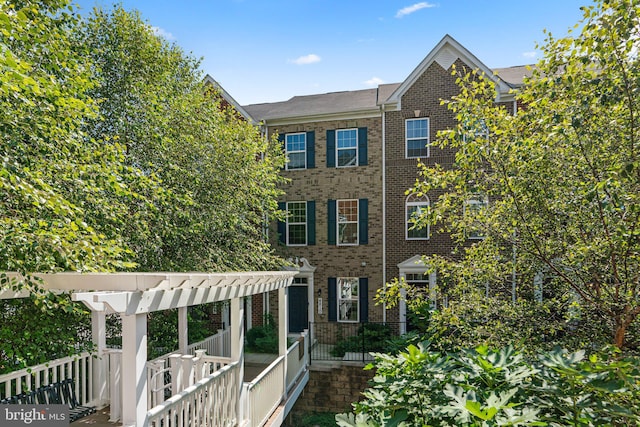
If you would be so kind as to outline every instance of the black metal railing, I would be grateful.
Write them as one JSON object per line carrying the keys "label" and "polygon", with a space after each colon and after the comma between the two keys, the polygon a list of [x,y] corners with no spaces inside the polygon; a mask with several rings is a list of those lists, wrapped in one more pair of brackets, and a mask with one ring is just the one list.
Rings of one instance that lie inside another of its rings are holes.
{"label": "black metal railing", "polygon": [[313,322],[309,324],[310,336],[310,350],[311,360],[351,361],[368,362],[372,360],[371,352],[392,353],[403,347],[403,341],[400,332],[405,324],[398,322],[390,322],[382,323],[372,322],[364,323],[330,322]]}

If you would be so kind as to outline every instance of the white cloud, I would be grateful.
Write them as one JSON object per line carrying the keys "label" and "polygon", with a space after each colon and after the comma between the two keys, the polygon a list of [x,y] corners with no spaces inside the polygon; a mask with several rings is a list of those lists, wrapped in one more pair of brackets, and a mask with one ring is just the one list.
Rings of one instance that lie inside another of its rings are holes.
{"label": "white cloud", "polygon": [[175,38],[172,33],[169,32],[159,27],[153,26],[151,28],[155,35],[165,38],[167,40],[175,40]]}
{"label": "white cloud", "polygon": [[315,54],[309,54],[309,55],[298,57],[299,58],[293,60],[289,60],[290,63],[293,63],[299,65],[305,65],[314,63],[319,62],[321,61],[321,57]]}
{"label": "white cloud", "polygon": [[396,18],[402,18],[403,16],[411,14],[417,11],[425,8],[429,8],[436,7],[436,6],[437,5],[426,2],[420,2],[403,8],[399,10],[396,14]]}
{"label": "white cloud", "polygon": [[372,78],[364,82],[367,86],[371,86],[374,87],[384,83],[385,82],[381,79],[377,77],[372,77]]}
{"label": "white cloud", "polygon": [[536,57],[537,56],[537,52],[533,51],[528,51],[530,52],[526,52],[522,53],[522,55],[523,57],[532,59]]}

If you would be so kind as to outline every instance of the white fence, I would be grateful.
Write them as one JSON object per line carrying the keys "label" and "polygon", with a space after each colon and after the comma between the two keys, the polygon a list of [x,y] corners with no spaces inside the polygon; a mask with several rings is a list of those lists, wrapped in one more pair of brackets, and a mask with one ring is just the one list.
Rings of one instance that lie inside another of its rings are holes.
{"label": "white fence", "polygon": [[281,402],[284,395],[284,382],[285,356],[280,356],[264,371],[250,383],[244,385],[246,392],[248,408],[245,411],[245,416],[249,416],[251,427],[258,427],[263,425]]}
{"label": "white fence", "polygon": [[230,330],[229,328],[225,330],[221,329],[215,334],[199,342],[188,345],[187,350],[188,354],[195,355],[195,351],[202,349],[206,350],[207,354],[213,356],[230,357],[231,337]]}
{"label": "white fence", "polygon": [[80,404],[85,405],[89,404],[94,400],[92,374],[94,359],[90,353],[85,352],[76,356],[57,359],[43,364],[12,372],[0,376],[0,398],[4,398],[19,394],[28,391],[37,389],[41,386],[53,383],[69,378],[73,378],[75,382],[75,390],[77,398]]}
{"label": "white fence", "polygon": [[144,427],[177,426],[175,427],[197,426],[220,427],[230,427],[238,424],[238,387],[241,380],[239,376],[240,369],[239,362],[234,362],[217,371],[213,374],[199,381],[163,403],[151,409],[147,414]]}
{"label": "white fence", "polygon": [[309,363],[309,356],[308,352],[309,346],[309,334],[307,330],[301,334],[301,337],[287,350],[287,378],[286,382],[287,386],[287,394],[294,385],[295,385],[299,377],[304,374]]}

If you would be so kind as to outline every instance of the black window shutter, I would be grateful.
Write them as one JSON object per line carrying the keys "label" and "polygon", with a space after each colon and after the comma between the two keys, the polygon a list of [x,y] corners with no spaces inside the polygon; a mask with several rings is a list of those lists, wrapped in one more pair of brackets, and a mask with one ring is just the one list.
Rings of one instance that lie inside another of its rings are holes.
{"label": "black window shutter", "polygon": [[328,212],[328,234],[327,239],[328,245],[336,245],[336,229],[337,225],[336,220],[336,200],[328,200],[327,206]]}
{"label": "black window shutter", "polygon": [[[286,222],[282,221],[278,221],[277,229],[279,242],[282,244],[286,244]],[[278,202],[278,209],[282,211],[285,211],[285,215],[287,215],[286,208],[286,202]]]}
{"label": "black window shutter", "polygon": [[306,144],[307,168],[315,168],[315,131],[310,131],[306,133]]}
{"label": "black window shutter", "polygon": [[358,213],[359,219],[358,223],[359,225],[359,244],[368,244],[368,199],[359,199]]}
{"label": "black window shutter", "polygon": [[336,165],[335,163],[336,151],[335,130],[326,130],[326,159],[327,167],[335,167]]}
{"label": "black window shutter", "polygon": [[316,228],[315,201],[307,201],[307,245],[316,245]]}
{"label": "black window shutter", "polygon": [[368,321],[368,278],[359,278],[359,295],[360,317],[360,322],[364,323]]}
{"label": "black window shutter", "polygon": [[[286,153],[285,134],[278,134],[278,140],[280,144],[282,151],[282,152],[286,154]],[[286,168],[286,164],[282,166],[283,171]]]}
{"label": "black window shutter", "polygon": [[363,127],[358,129],[358,162],[359,166],[363,166],[368,164],[367,141],[367,127]]}
{"label": "black window shutter", "polygon": [[337,321],[337,279],[334,277],[328,277],[328,321]]}

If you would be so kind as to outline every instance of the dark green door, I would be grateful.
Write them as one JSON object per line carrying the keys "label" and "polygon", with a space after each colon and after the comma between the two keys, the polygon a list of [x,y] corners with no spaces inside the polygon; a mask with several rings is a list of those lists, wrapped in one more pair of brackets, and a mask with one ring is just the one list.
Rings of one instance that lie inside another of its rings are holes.
{"label": "dark green door", "polygon": [[289,289],[289,333],[297,332],[301,332],[308,327],[308,286],[291,286]]}

